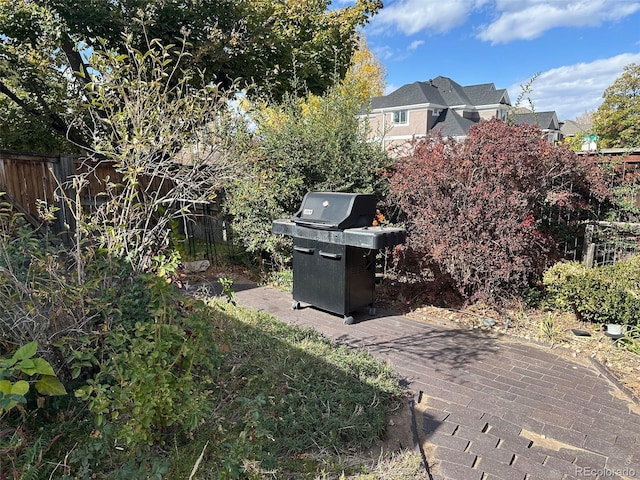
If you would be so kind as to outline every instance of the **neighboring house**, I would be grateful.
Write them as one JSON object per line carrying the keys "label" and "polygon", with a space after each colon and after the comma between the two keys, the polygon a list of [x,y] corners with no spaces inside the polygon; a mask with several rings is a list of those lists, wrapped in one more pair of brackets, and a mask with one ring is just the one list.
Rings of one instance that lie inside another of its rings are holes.
{"label": "neighboring house", "polygon": [[461,140],[467,137],[470,128],[481,120],[495,118],[505,120],[510,119],[517,124],[524,123],[537,125],[543,131],[550,142],[555,143],[562,139],[561,125],[554,111],[534,113],[520,110],[514,112],[506,89],[496,89],[493,83],[466,86],[462,86],[449,78],[440,76],[431,80],[404,85],[388,95],[373,98],[366,113],[361,114],[363,118],[368,118],[371,140],[379,141],[383,147],[396,156],[408,152],[412,140],[425,137],[429,134],[439,133],[443,136]]}
{"label": "neighboring house", "polygon": [[415,138],[425,137],[429,134],[440,132],[443,136],[459,139],[465,139],[471,126],[483,119],[498,118],[506,120],[510,107],[510,100],[506,89],[496,89],[493,83],[468,86],[463,86],[446,77],[440,76],[426,82],[415,82],[401,87],[388,95],[373,98],[368,111],[363,117],[368,116],[372,139],[381,142],[384,149],[391,150],[408,145]]}
{"label": "neighboring house", "polygon": [[511,114],[511,119],[515,125],[526,124],[535,125],[539,127],[546,137],[549,142],[554,144],[557,143],[563,139],[561,128],[562,123],[559,122],[555,111],[548,111],[544,112],[535,112],[517,113]]}
{"label": "neighboring house", "polygon": [[592,131],[593,123],[591,122],[586,123],[582,122],[577,122],[570,119],[560,123],[560,128],[564,138],[568,138],[576,136],[582,138],[582,151],[597,151],[597,136],[593,135]]}

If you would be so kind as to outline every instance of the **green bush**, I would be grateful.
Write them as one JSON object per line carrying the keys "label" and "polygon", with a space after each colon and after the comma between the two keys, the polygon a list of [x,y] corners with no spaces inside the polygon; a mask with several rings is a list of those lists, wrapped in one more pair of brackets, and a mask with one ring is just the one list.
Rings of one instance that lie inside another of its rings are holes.
{"label": "green bush", "polygon": [[290,259],[291,238],[271,234],[272,221],[281,218],[288,218],[297,211],[304,195],[309,191],[328,191],[377,193],[379,199],[383,199],[386,193],[386,183],[381,174],[389,165],[389,159],[379,146],[368,141],[365,129],[357,118],[362,106],[356,95],[336,86],[321,97],[310,95],[302,99],[290,95],[278,106],[256,108],[250,119],[255,125],[255,132],[247,137],[249,143],[245,157],[247,175],[228,187],[224,205],[233,220],[232,225],[235,238],[239,239],[248,252],[259,258],[273,261],[279,269]]}
{"label": "green bush", "polygon": [[37,342],[33,341],[15,351],[11,357],[5,358],[0,357],[0,419],[3,413],[7,412],[20,403],[26,403],[26,397],[32,383],[40,395],[66,395],[66,391],[48,361],[35,356],[37,352]]}
{"label": "green bush", "polygon": [[213,323],[208,319],[212,311],[201,302],[176,295],[176,288],[161,277],[146,276],[151,320],[124,319],[101,337],[91,336],[81,348],[85,353],[76,356],[78,362],[87,357],[94,359],[100,372],[75,392],[77,397],[86,401],[98,427],[111,426],[116,442],[134,452],[141,446],[164,444],[167,434],[188,435],[210,415],[212,408],[210,396],[215,388],[215,375],[222,359],[218,349],[221,344],[216,337]]}
{"label": "green bush", "polygon": [[549,298],[560,309],[572,309],[581,320],[602,323],[615,323],[631,325],[640,325],[640,255],[628,260],[619,262],[613,265],[591,268],[587,268],[576,262],[557,263],[545,272],[543,281]]}

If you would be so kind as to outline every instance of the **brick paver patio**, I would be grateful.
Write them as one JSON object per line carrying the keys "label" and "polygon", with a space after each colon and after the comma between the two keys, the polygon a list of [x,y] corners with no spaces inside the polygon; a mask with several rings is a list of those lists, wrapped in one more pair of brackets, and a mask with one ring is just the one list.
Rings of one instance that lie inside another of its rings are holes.
{"label": "brick paver patio", "polygon": [[291,295],[273,288],[238,283],[236,296],[240,304],[268,312],[288,323],[314,328],[340,343],[364,348],[379,358],[388,361],[408,382],[415,395],[413,411],[417,419],[419,437],[433,452],[426,478],[437,480],[499,480],[640,479],[640,407],[593,365],[570,361],[549,349],[485,331],[455,329],[378,311],[377,315],[355,314],[355,325],[344,326],[340,317],[313,308],[291,309]]}

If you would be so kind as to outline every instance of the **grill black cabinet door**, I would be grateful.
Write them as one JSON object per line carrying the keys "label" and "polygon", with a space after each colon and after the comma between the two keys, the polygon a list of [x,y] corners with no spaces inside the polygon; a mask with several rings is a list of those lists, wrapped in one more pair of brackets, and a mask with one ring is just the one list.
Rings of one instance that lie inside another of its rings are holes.
{"label": "grill black cabinet door", "polygon": [[375,251],[366,249],[294,237],[293,268],[293,300],[311,304],[321,309],[346,316],[357,308],[373,305],[375,292]]}

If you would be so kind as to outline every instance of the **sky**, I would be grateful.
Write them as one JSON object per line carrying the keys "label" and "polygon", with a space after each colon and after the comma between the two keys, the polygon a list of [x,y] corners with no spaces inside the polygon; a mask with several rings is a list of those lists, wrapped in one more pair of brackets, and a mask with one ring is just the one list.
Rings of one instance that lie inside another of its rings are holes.
{"label": "sky", "polygon": [[[363,31],[369,47],[386,68],[387,94],[406,84],[446,76],[464,86],[491,83],[498,89],[507,89],[512,105],[521,97],[519,106],[530,107],[530,101],[536,112],[555,111],[559,120],[574,120],[590,111],[595,111],[602,102],[603,93],[623,72],[625,66],[633,63],[640,64],[640,1],[630,0],[384,0],[384,6]],[[353,4],[353,0],[337,0],[343,4]],[[529,93],[523,93],[529,83]]]}

